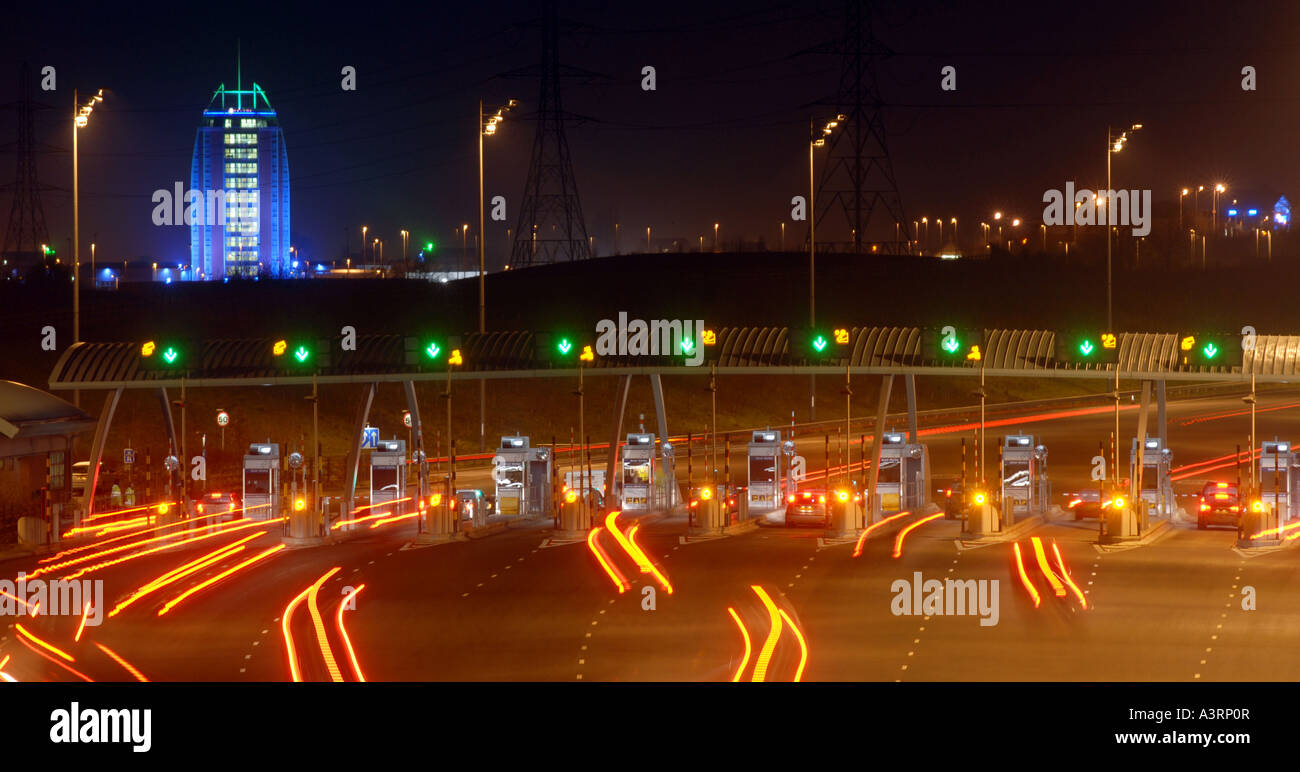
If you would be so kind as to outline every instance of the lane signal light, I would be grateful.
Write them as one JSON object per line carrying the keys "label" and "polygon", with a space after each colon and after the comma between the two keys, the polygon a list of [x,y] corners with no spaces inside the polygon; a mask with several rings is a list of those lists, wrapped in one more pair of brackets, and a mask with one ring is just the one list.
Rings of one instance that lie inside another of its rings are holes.
{"label": "lane signal light", "polygon": [[279,340],[274,342],[272,350],[274,356],[280,357],[287,351],[287,342],[284,340]]}
{"label": "lane signal light", "polygon": [[981,360],[982,356],[979,345],[972,345],[970,351],[966,357],[968,360],[977,361]]}
{"label": "lane signal light", "polygon": [[429,359],[436,359],[440,353],[441,349],[436,342],[430,342],[424,350]]}
{"label": "lane signal light", "polygon": [[306,506],[305,498],[299,497],[294,500],[294,510],[299,512],[304,510]]}
{"label": "lane signal light", "polygon": [[1095,349],[1095,347],[1091,340],[1085,339],[1078,345],[1079,352],[1084,356],[1090,356]]}
{"label": "lane signal light", "polygon": [[1193,336],[1184,336],[1180,342],[1180,347],[1182,351],[1191,351],[1194,347],[1196,343],[1196,338]]}
{"label": "lane signal light", "polygon": [[141,356],[146,357],[150,357],[155,353],[156,345],[153,341],[148,341],[143,344],[141,348]]}
{"label": "lane signal light", "polygon": [[850,341],[850,333],[848,329],[842,328],[838,328],[834,330],[834,338],[836,343],[842,345],[848,344]]}
{"label": "lane signal light", "polygon": [[583,347],[583,351],[580,355],[580,360],[589,362],[594,360],[594,353],[591,345],[587,345]]}
{"label": "lane signal light", "polygon": [[179,358],[179,353],[174,347],[168,347],[162,354],[163,359],[169,364],[173,363]]}
{"label": "lane signal light", "polygon": [[943,349],[949,353],[956,353],[962,345],[955,335],[948,335],[943,338],[941,345]]}
{"label": "lane signal light", "polygon": [[577,492],[573,490],[569,490],[569,491],[565,493],[565,502],[571,504],[576,502],[578,498]]}
{"label": "lane signal light", "polygon": [[819,335],[812,340],[812,345],[815,351],[822,352],[829,345],[829,341],[822,335]]}
{"label": "lane signal light", "polygon": [[437,507],[441,505],[442,501],[442,494],[431,494],[429,503],[431,507]]}
{"label": "lane signal light", "polygon": [[301,345],[296,348],[293,356],[301,363],[306,362],[310,355],[310,351],[305,346]]}
{"label": "lane signal light", "polygon": [[1206,359],[1214,359],[1220,351],[1213,342],[1209,342],[1202,348],[1202,352]]}
{"label": "lane signal light", "polygon": [[680,342],[680,347],[683,354],[690,355],[694,349],[695,345],[694,341],[689,338],[683,338]]}
{"label": "lane signal light", "polygon": [[705,346],[714,346],[717,342],[717,335],[715,330],[707,329],[702,332],[702,341]]}
{"label": "lane signal light", "polygon": [[557,350],[563,355],[568,355],[573,348],[573,344],[567,339],[561,339],[557,344]]}
{"label": "lane signal light", "polygon": [[448,361],[449,365],[459,366],[463,364],[463,360],[462,355],[459,349],[454,349],[451,354]]}

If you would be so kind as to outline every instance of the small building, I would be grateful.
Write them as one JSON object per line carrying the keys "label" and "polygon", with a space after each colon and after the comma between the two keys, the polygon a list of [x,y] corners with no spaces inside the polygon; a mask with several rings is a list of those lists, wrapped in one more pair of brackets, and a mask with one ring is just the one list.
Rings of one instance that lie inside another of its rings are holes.
{"label": "small building", "polygon": [[25,541],[50,542],[58,529],[71,526],[73,476],[70,461],[75,437],[95,429],[96,421],[81,409],[43,390],[11,381],[0,380],[0,545],[13,544],[19,540],[19,521],[23,518],[28,526]]}

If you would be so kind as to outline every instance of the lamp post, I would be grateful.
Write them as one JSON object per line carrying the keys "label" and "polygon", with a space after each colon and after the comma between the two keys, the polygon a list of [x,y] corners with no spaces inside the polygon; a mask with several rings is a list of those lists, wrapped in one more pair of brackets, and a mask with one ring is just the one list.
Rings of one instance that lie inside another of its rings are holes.
{"label": "lamp post", "polygon": [[[79,297],[80,293],[79,260],[79,183],[78,160],[78,137],[80,129],[88,125],[88,119],[96,104],[103,101],[103,89],[99,89],[97,93],[87,101],[85,105],[80,104],[78,91],[74,88],[73,145],[73,192],[74,214],[73,255],[73,279],[74,291],[73,306],[73,344],[80,342],[80,308]],[[79,408],[79,389],[74,394],[74,402]]]}
{"label": "lamp post", "polygon": [[363,225],[361,228],[362,232],[362,239],[361,241],[362,253],[359,260],[360,265],[365,265],[366,262],[365,257],[366,233],[367,235],[368,226]]}
{"label": "lamp post", "polygon": [[409,271],[408,258],[408,252],[409,232],[403,228],[400,232],[402,239],[403,248],[402,252],[403,256],[403,270],[404,274]]}
{"label": "lamp post", "polygon": [[1188,188],[1182,188],[1180,193],[1179,202],[1179,233],[1181,234],[1183,227],[1183,200],[1190,192]]}
{"label": "lamp post", "polygon": [[[504,114],[517,105],[517,100],[510,99],[492,115],[485,117],[482,98],[479,102],[477,139],[478,143],[478,183],[479,235],[477,240],[479,256],[479,335],[485,334],[485,243],[484,142],[484,137],[495,135],[498,126],[504,119]],[[484,451],[486,443],[485,426],[485,410],[486,392],[484,379],[479,379],[480,413],[480,452]]]}
{"label": "lamp post", "polygon": [[[809,233],[810,309],[810,328],[815,326],[815,223],[816,219],[815,198],[815,149],[825,145],[825,137],[831,135],[836,127],[847,118],[844,114],[838,114],[835,119],[827,122],[819,135],[815,129],[815,122],[810,118],[810,132],[808,149],[809,171],[809,218],[810,228]],[[815,375],[810,375],[810,420],[815,420]]]}
{"label": "lamp post", "polygon": [[[1114,205],[1107,206],[1106,219],[1107,261],[1107,330],[1113,330],[1113,315],[1112,292],[1113,285],[1112,266],[1112,236]],[[1107,131],[1106,165],[1107,177],[1106,193],[1107,197],[1111,196],[1111,155],[1122,150],[1127,139],[1128,131],[1136,131],[1142,129],[1142,124],[1136,123],[1128,130],[1115,137],[1113,129],[1108,126]]]}

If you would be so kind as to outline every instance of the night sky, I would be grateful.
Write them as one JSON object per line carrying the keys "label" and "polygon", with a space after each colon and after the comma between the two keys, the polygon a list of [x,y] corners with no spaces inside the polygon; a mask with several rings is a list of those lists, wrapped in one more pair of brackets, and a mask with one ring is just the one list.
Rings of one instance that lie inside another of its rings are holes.
{"label": "night sky", "polygon": [[[537,63],[541,34],[527,24],[540,13],[540,3],[479,2],[395,7],[269,4],[173,4],[156,8],[107,4],[78,11],[30,4],[9,10],[0,101],[15,100],[19,63],[57,66],[58,91],[35,93],[38,101],[59,108],[37,114],[37,140],[51,147],[39,159],[45,210],[52,237],[63,252],[71,232],[70,127],[72,88],[109,93],[81,137],[82,232],[102,260],[149,258],[188,263],[188,227],[153,227],[151,192],[188,180],[195,128],[218,83],[234,86],[238,38],[245,85],[256,80],[278,111],[289,153],[294,244],[311,260],[339,258],[347,227],[356,253],[362,225],[385,240],[385,258],[400,254],[399,228],[412,230],[414,244],[434,239],[445,257],[460,252],[454,229],[475,222],[475,104],[518,98],[521,106],[488,142],[486,195],[508,197],[508,223],[488,223],[489,265],[503,264],[507,226],[513,228],[532,147],[537,81],[499,76]],[[891,154],[908,217],[957,217],[967,238],[994,209],[1039,223],[1043,191],[1074,179],[1087,188],[1104,182],[1106,125],[1145,124],[1115,161],[1115,186],[1152,188],[1157,205],[1175,203],[1180,186],[1221,182],[1264,207],[1279,193],[1300,196],[1295,134],[1300,66],[1297,3],[1123,3],[1107,18],[1099,4],[930,2],[878,3],[876,35],[897,53],[880,70]],[[562,36],[561,61],[604,77],[564,82],[565,109],[589,119],[569,124],[568,136],[589,230],[601,255],[613,250],[614,222],[621,223],[621,251],[643,247],[647,225],[659,246],[676,237],[691,245],[717,221],[724,248],[739,236],[775,245],[792,196],[806,193],[808,120],[832,111],[812,104],[836,92],[840,63],[834,55],[798,53],[839,36],[844,12],[840,2],[602,2],[570,0],[559,11],[576,25]],[[956,93],[939,91],[940,68],[951,63],[959,70]],[[1258,91],[1242,92],[1240,70],[1247,64],[1258,70]],[[358,91],[339,89],[344,64],[358,68]],[[657,67],[658,91],[641,91],[641,67]],[[16,132],[12,111],[0,116],[0,137],[9,142]],[[0,180],[12,178],[13,151],[0,158]],[[786,243],[802,241],[803,227],[791,227]]]}

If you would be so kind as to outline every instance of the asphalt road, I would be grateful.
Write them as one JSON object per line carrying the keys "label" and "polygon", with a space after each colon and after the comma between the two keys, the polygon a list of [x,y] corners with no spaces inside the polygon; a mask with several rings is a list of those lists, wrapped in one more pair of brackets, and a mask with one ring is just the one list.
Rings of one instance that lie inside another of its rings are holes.
{"label": "asphalt road", "polygon": [[[671,587],[671,593],[603,528],[594,541],[629,584],[621,594],[585,541],[553,543],[550,520],[518,522],[485,537],[433,546],[417,545],[412,520],[356,530],[326,546],[282,550],[195,592],[160,617],[164,602],[282,542],[280,527],[253,528],[132,558],[138,546],[40,576],[49,579],[107,559],[130,557],[81,577],[101,580],[109,609],[149,582],[244,536],[260,533],[238,553],[218,559],[77,635],[78,614],[9,618],[0,640],[0,670],[18,680],[134,680],[131,668],[152,681],[278,681],[292,678],[286,633],[302,680],[441,681],[658,681],[793,680],[835,681],[1005,681],[1292,680],[1300,678],[1300,663],[1288,655],[1300,639],[1297,552],[1235,550],[1235,529],[1199,530],[1180,520],[1146,545],[1103,549],[1096,544],[1096,521],[1053,520],[1019,536],[1025,572],[1042,597],[1037,607],[1021,580],[1011,543],[961,544],[956,522],[938,519],[911,528],[896,559],[895,538],[921,516],[902,517],[873,531],[856,559],[852,542],[827,541],[820,530],[765,525],[722,538],[688,538],[685,517],[645,518],[634,538]],[[1047,411],[986,430],[990,439],[1012,431],[1034,432],[1049,449],[1049,468],[1057,495],[1088,483],[1092,455],[1114,426],[1112,409]],[[1247,406],[1235,397],[1171,402],[1168,420],[1176,467],[1229,454],[1249,436]],[[913,580],[917,571],[924,580],[996,581],[996,624],[982,625],[980,614],[899,613],[895,582]],[[1299,438],[1300,392],[1262,396],[1257,419],[1259,437]],[[923,426],[937,473],[956,473],[962,437],[972,440],[969,426]],[[1070,589],[1058,598],[1035,560],[1034,536],[1059,577],[1055,545],[1087,606]],[[1191,494],[1205,479],[1235,479],[1229,466],[1179,481],[1178,492]],[[289,604],[334,568],[316,595],[317,620],[305,595],[285,625]],[[0,564],[4,578],[43,565],[30,556]],[[804,437],[800,449],[817,469],[822,438]],[[354,608],[343,612],[347,641],[337,623],[340,602],[362,583]],[[1131,437],[1137,411],[1123,405],[1121,435]],[[64,561],[134,541],[132,537],[65,556]],[[72,659],[54,653],[20,634],[15,623]],[[1255,610],[1243,610],[1243,592],[1254,600]]]}

